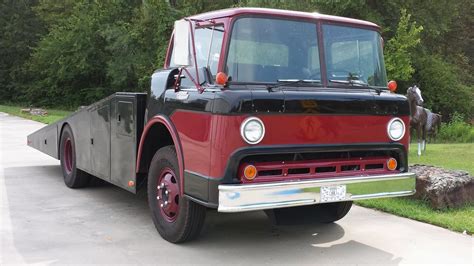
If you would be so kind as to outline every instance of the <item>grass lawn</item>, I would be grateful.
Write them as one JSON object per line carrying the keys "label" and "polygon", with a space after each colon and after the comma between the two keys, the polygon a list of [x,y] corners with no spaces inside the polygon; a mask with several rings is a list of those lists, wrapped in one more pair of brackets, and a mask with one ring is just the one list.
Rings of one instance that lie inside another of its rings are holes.
{"label": "grass lawn", "polygon": [[48,113],[48,115],[42,116],[34,116],[28,113],[21,113],[21,109],[26,107],[16,106],[4,105],[0,105],[0,112],[4,112],[13,115],[40,122],[44,123],[49,124],[53,123],[63,118],[73,112],[68,111],[51,109],[46,109]]}
{"label": "grass lawn", "polygon": [[[435,210],[430,207],[426,202],[409,198],[389,198],[385,199],[378,199],[361,201],[357,202],[358,205],[376,209],[391,213],[416,220],[425,222],[460,232],[466,231],[470,234],[474,234],[474,205],[470,205],[455,209]],[[472,176],[474,173],[474,143],[469,143],[465,144],[428,144],[426,153],[420,157],[416,156],[417,144],[413,144],[410,148],[409,159],[409,164],[426,164],[444,167],[450,169],[460,169],[468,171]]]}

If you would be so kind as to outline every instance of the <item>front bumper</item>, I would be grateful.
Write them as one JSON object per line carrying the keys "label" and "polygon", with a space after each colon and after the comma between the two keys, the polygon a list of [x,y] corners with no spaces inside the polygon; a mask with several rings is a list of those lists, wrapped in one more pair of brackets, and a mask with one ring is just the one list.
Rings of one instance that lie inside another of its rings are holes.
{"label": "front bumper", "polygon": [[238,212],[288,207],[317,204],[321,202],[320,187],[325,186],[346,185],[346,191],[345,198],[338,201],[349,201],[378,198],[414,195],[415,191],[416,178],[414,173],[400,173],[396,174],[330,178],[324,178],[308,180],[253,184],[221,185],[218,186],[219,194],[218,212]]}

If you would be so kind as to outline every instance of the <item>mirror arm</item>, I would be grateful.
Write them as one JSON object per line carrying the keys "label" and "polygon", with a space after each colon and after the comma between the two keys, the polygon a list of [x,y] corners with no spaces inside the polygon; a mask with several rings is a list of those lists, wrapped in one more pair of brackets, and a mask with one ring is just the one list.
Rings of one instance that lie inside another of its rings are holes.
{"label": "mirror arm", "polygon": [[194,79],[189,70],[184,67],[182,67],[180,71],[184,71],[193,83],[197,88],[200,94],[201,93],[205,90],[204,89],[199,82],[199,73],[197,70],[196,72],[198,80]]}
{"label": "mirror arm", "polygon": [[180,87],[180,83],[182,76],[182,72],[184,68],[185,67],[181,67],[181,69],[180,67],[178,73],[175,77],[175,81],[173,87],[175,92],[177,92],[178,91]]}

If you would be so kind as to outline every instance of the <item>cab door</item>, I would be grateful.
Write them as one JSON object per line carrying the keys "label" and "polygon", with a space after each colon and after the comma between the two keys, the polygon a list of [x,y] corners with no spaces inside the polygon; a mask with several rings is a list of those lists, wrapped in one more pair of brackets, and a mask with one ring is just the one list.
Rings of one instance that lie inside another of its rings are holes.
{"label": "cab door", "polygon": [[[194,37],[198,70],[194,64],[182,72],[182,77],[180,80],[180,85],[178,89],[171,87],[166,90],[164,94],[164,113],[169,115],[173,124],[177,129],[183,152],[185,171],[185,176],[184,189],[185,193],[201,200],[208,201],[208,188],[207,179],[192,179],[194,173],[204,176],[210,176],[210,170],[212,119],[212,114],[216,88],[208,85],[212,84],[217,73],[221,52],[224,30],[223,25],[212,25],[196,28]],[[196,85],[197,81],[201,84],[202,90]],[[174,51],[171,51],[171,63]],[[175,67],[171,64],[170,67]]]}

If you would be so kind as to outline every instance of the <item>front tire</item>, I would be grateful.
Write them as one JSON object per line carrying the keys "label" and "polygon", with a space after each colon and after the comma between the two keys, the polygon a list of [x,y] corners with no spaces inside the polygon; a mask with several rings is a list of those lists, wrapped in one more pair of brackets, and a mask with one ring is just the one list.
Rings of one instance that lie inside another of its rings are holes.
{"label": "front tire", "polygon": [[295,207],[288,208],[274,209],[266,211],[267,215],[274,224],[279,225],[293,225],[297,224],[320,223],[331,223],[341,219],[348,213],[352,205],[352,201],[348,201],[346,202],[337,202]]}
{"label": "front tire", "polygon": [[148,196],[148,202],[154,224],[160,235],[166,240],[173,243],[178,243],[192,240],[198,236],[204,223],[206,211],[206,207],[200,205],[181,196],[180,189],[181,180],[176,152],[174,146],[167,146],[158,150],[155,154],[151,162],[148,174],[148,184],[147,188]]}
{"label": "front tire", "polygon": [[60,142],[60,162],[65,184],[70,188],[79,188],[87,186],[91,178],[89,174],[81,170],[76,168],[76,153],[74,136],[71,129],[69,125],[66,125],[63,130],[61,135]]}

